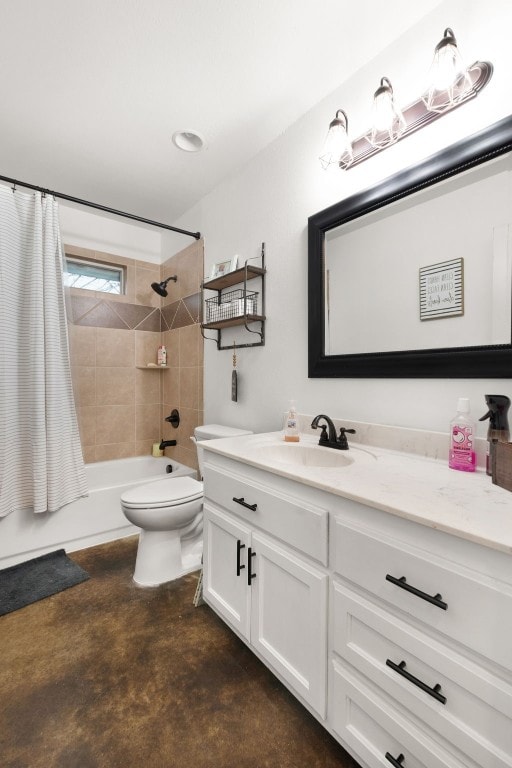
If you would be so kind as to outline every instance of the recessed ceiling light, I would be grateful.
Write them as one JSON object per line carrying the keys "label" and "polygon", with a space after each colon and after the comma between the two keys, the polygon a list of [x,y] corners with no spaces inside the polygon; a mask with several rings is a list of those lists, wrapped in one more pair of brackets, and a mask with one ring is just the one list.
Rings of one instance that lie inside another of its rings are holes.
{"label": "recessed ceiling light", "polygon": [[179,149],[188,152],[199,152],[207,145],[201,134],[194,130],[187,129],[175,132],[172,137],[173,144]]}

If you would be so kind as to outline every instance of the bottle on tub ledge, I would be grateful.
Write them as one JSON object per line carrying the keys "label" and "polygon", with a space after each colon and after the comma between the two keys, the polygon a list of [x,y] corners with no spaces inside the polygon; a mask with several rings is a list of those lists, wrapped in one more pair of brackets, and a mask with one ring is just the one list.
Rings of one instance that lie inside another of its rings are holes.
{"label": "bottle on tub ledge", "polygon": [[298,418],[295,400],[291,400],[288,410],[285,417],[284,428],[284,440],[288,442],[300,442],[300,437],[299,420]]}
{"label": "bottle on tub ledge", "polygon": [[476,468],[476,454],[474,448],[475,428],[475,424],[470,415],[470,402],[468,398],[459,398],[457,406],[457,414],[450,424],[449,467],[461,471],[474,472]]}
{"label": "bottle on tub ledge", "polygon": [[157,365],[160,366],[166,366],[167,364],[167,351],[165,345],[161,345],[158,347],[157,356]]}

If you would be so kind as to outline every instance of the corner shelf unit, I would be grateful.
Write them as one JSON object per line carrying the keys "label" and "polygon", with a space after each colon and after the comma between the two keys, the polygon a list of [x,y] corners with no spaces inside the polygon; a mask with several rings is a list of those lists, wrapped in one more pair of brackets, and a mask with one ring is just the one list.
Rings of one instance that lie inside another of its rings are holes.
{"label": "corner shelf unit", "polygon": [[[244,266],[221,276],[203,281],[201,285],[201,332],[204,339],[216,341],[218,350],[259,346],[265,346],[265,276],[266,272],[265,263],[265,244],[262,242],[261,257],[261,266],[252,265],[246,260]],[[216,303],[220,307],[223,303],[223,291],[237,285],[241,285],[241,296],[239,300],[243,309],[242,313],[235,316],[212,321],[205,322],[204,313],[204,290],[217,291]],[[222,345],[222,330],[236,326],[243,326],[248,332],[259,335],[259,340],[251,343],[234,343],[226,345]],[[259,278],[261,282],[261,314],[249,312],[250,305],[249,292],[247,288],[248,281],[255,279]],[[211,330],[216,331],[216,338],[204,335],[204,330]]]}

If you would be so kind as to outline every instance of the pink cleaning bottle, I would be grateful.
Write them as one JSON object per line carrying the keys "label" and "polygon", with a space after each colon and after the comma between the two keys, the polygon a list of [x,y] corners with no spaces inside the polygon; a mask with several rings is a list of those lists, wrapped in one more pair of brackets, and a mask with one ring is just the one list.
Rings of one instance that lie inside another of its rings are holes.
{"label": "pink cleaning bottle", "polygon": [[457,408],[457,414],[450,424],[449,468],[463,471],[474,472],[476,468],[476,454],[474,448],[475,428],[475,424],[470,416],[470,404],[468,398],[459,398]]}

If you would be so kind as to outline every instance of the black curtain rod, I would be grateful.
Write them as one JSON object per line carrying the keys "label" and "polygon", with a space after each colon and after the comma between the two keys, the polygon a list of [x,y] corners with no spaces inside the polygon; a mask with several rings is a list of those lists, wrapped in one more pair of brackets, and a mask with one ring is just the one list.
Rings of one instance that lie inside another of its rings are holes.
{"label": "black curtain rod", "polygon": [[53,197],[65,200],[85,206],[133,220],[192,237],[198,240],[201,236],[200,232],[192,232],[161,223],[111,208],[95,203],[60,193],[34,185],[23,182],[4,176],[0,176],[0,181],[4,181],[12,184],[15,186],[20,186],[53,196]]}

